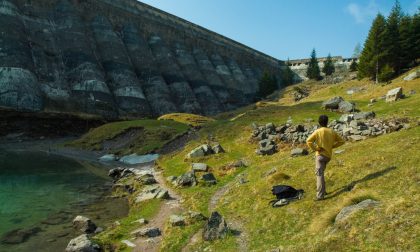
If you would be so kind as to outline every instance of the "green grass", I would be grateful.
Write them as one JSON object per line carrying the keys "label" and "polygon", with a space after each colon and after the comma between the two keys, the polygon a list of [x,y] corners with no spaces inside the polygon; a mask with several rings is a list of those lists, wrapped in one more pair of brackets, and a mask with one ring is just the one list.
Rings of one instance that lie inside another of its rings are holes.
{"label": "green grass", "polygon": [[[183,150],[160,159],[159,164],[164,170],[165,176],[178,175],[189,170],[191,161],[208,163],[220,181],[218,185],[209,188],[197,187],[177,189],[184,199],[184,206],[208,214],[208,206],[209,200],[215,191],[235,179],[238,173],[244,173],[249,182],[240,186],[232,182],[230,189],[219,202],[215,208],[227,219],[239,219],[249,234],[249,250],[254,251],[265,251],[278,248],[288,251],[351,251],[355,250],[374,251],[400,250],[415,251],[420,249],[419,239],[420,231],[416,223],[420,222],[420,211],[417,203],[419,199],[420,159],[418,153],[420,137],[420,128],[416,126],[420,111],[420,80],[405,82],[398,78],[388,85],[375,85],[368,81],[353,81],[341,84],[329,85],[320,85],[316,83],[303,83],[311,87],[311,96],[297,103],[291,101],[289,92],[293,87],[288,88],[279,102],[266,102],[218,116],[218,121],[204,125],[200,132],[200,139],[189,143]],[[321,102],[338,94],[349,101],[354,101],[362,111],[374,110],[379,118],[400,117],[409,117],[413,128],[354,143],[346,143],[342,148],[345,152],[334,157],[326,171],[327,189],[334,197],[321,202],[314,202],[315,190],[314,160],[312,155],[296,158],[289,157],[290,147],[285,147],[276,155],[263,157],[255,155],[256,143],[250,143],[251,123],[264,124],[270,122],[277,124],[285,123],[290,116],[294,123],[303,123],[308,118],[316,119],[321,114],[328,114],[332,120],[339,118],[340,114],[321,110]],[[268,204],[269,200],[274,198],[271,194],[271,185],[285,183],[305,190],[305,198],[285,207],[273,209]],[[161,251],[179,251],[199,228],[195,227],[180,229],[166,228]],[[339,225],[332,222],[342,207],[357,203],[370,197],[381,202],[381,206],[371,211],[361,211]],[[209,134],[225,148],[226,153],[210,156],[196,160],[185,159],[186,154],[195,147],[207,141]],[[416,90],[418,94],[393,103],[377,102],[371,107],[367,107],[369,100],[384,95],[388,90],[401,85],[406,93],[410,90]],[[202,251],[206,248],[215,251],[239,251],[233,236],[214,243],[200,243],[190,250],[195,251]],[[226,175],[220,169],[223,165],[239,159],[247,160],[249,166]],[[352,87],[364,87],[365,91],[349,96],[345,91]],[[278,172],[268,177],[263,177],[263,173],[275,167]],[[343,190],[351,184],[356,184],[351,191]],[[394,165],[397,169],[386,169]],[[237,117],[233,122],[228,119]],[[177,243],[173,246],[167,245]]]}
{"label": "green grass", "polygon": [[125,121],[109,123],[94,129],[90,131],[79,139],[76,140],[67,144],[67,146],[90,150],[102,150],[104,141],[111,140],[119,136],[132,129],[138,129],[139,133],[133,138],[128,140],[127,144],[118,148],[110,150],[110,152],[118,154],[127,154],[131,153],[144,154],[148,153],[160,148],[170,141],[188,130],[189,126],[185,124],[173,121],[143,120],[135,120],[133,121]]}
{"label": "green grass", "polygon": [[210,122],[214,121],[214,119],[212,118],[200,115],[184,113],[173,113],[169,114],[163,115],[158,118],[158,120],[170,120],[178,122],[189,125],[193,127],[200,127]]}

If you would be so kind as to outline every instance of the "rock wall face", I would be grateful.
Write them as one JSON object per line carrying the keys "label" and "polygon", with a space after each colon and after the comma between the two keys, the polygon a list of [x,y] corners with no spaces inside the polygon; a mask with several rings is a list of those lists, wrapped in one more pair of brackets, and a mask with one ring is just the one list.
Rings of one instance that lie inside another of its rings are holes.
{"label": "rock wall face", "polygon": [[258,91],[258,81],[265,69],[278,76],[283,63],[271,57],[184,20],[134,0],[0,0],[0,106],[11,108],[21,111],[45,111],[78,112],[101,115],[106,118],[121,118],[152,117],[173,112],[184,112],[210,115],[233,109],[253,102]]}

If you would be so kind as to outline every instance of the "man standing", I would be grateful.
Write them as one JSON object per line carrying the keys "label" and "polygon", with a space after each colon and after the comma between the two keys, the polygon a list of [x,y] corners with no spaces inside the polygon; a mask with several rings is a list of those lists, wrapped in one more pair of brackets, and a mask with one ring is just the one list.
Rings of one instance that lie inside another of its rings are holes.
{"label": "man standing", "polygon": [[328,116],[324,115],[321,115],[318,120],[320,128],[313,132],[308,138],[306,142],[309,148],[316,152],[315,163],[315,171],[317,179],[317,191],[316,200],[323,200],[326,193],[325,184],[324,173],[327,164],[330,160],[332,156],[332,149],[340,146],[344,144],[345,142],[336,132],[331,129],[327,127],[328,123]]}

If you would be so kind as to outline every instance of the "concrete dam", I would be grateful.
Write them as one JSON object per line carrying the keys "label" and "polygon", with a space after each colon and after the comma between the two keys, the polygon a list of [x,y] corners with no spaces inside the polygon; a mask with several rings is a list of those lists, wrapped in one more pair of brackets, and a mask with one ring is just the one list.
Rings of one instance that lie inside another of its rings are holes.
{"label": "concrete dam", "polygon": [[280,80],[283,62],[216,33],[170,14],[134,0],[0,0],[0,107],[21,111],[52,111],[101,115],[105,118],[125,118],[152,117],[173,112],[199,113],[209,115],[233,109],[254,102],[258,91],[258,81],[265,70],[273,74]]}

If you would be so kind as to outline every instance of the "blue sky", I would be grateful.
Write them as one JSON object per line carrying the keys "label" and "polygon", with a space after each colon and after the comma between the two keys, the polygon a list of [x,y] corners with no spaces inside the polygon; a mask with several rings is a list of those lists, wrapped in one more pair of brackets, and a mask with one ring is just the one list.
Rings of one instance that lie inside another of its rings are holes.
{"label": "blue sky", "polygon": [[[304,58],[309,57],[312,48],[316,48],[318,57],[325,56],[329,53],[346,57],[351,57],[355,46],[358,42],[362,45],[366,37],[373,19],[379,11],[386,16],[394,4],[394,0],[140,0],[143,2],[185,19],[235,40],[260,51],[282,60]],[[400,0],[400,4],[406,13],[414,14],[420,4],[420,0]]]}

